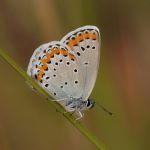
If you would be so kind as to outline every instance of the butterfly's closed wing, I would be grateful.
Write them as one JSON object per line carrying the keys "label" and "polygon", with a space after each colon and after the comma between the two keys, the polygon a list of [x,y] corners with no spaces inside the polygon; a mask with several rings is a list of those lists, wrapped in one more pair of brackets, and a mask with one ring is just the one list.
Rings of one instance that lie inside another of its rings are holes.
{"label": "butterfly's closed wing", "polygon": [[56,41],[57,42],[52,42],[41,45],[40,47],[36,49],[31,58],[28,66],[28,70],[27,73],[39,83],[50,95],[56,99],[70,98],[71,96],[75,98],[80,98],[83,92],[83,84],[82,73],[80,69],[79,70],[80,66],[76,58],[73,54],[73,52],[68,51],[68,50],[65,45],[61,43]]}
{"label": "butterfly's closed wing", "polygon": [[44,88],[51,96],[58,100],[58,102],[64,106],[66,110],[70,112],[74,111],[80,116],[79,118],[83,117],[83,113],[80,113],[93,107],[94,105],[93,101],[89,100],[88,98],[90,95],[95,83],[98,70],[99,62],[99,44],[100,37],[98,28],[94,26],[84,26],[73,31],[69,33],[60,41],[55,41],[44,44],[37,48],[34,52],[31,58],[29,63],[27,72],[32,78],[36,80],[38,84]]}
{"label": "butterfly's closed wing", "polygon": [[100,35],[99,30],[97,27],[93,26],[85,26],[80,28],[79,28],[69,33],[63,38],[62,38],[61,42],[67,45],[67,48],[71,51],[73,51],[75,56],[77,57],[77,61],[79,61],[82,72],[83,80],[84,87],[82,88],[84,89],[83,94],[82,96],[83,100],[87,100],[87,99],[90,95],[95,83],[98,70],[99,63],[100,49]]}

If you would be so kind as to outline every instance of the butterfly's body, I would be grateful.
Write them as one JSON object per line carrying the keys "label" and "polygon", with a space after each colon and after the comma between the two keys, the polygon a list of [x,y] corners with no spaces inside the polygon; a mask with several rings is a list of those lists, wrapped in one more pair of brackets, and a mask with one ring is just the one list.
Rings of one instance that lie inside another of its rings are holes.
{"label": "butterfly's body", "polygon": [[93,102],[87,99],[90,95],[95,83],[98,70],[99,62],[99,44],[100,37],[98,28],[94,26],[84,26],[73,31],[69,33],[60,41],[55,41],[44,44],[37,48],[34,52],[30,60],[28,67],[27,73],[33,78],[55,99],[69,112],[74,112],[81,116],[85,109],[89,109],[93,106]]}

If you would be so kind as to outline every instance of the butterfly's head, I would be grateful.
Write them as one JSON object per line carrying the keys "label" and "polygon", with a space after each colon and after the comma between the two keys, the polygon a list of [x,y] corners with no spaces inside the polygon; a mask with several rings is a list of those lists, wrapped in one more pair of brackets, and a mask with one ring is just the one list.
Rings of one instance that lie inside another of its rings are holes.
{"label": "butterfly's head", "polygon": [[89,109],[90,109],[94,107],[95,103],[93,100],[89,99],[86,101],[86,108]]}

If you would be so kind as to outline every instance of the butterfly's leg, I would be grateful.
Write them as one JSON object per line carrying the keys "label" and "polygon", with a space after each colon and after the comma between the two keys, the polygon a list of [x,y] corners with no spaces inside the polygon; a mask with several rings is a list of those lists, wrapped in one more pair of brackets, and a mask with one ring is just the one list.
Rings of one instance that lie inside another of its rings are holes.
{"label": "butterfly's leg", "polygon": [[77,118],[76,119],[76,120],[80,120],[82,117],[83,119],[84,113],[81,113],[81,111],[78,111],[78,113],[79,117]]}
{"label": "butterfly's leg", "polygon": [[70,114],[72,117],[75,113],[75,111],[71,111]]}
{"label": "butterfly's leg", "polygon": [[65,99],[53,99],[50,101],[54,101],[58,102],[67,100],[67,98],[63,98]]}
{"label": "butterfly's leg", "polygon": [[[51,99],[47,98],[47,100],[49,100],[53,102],[58,102],[67,100],[67,98],[59,99]],[[68,112],[66,111],[64,112],[62,113],[65,114]],[[56,108],[56,112],[60,112],[57,110]]]}

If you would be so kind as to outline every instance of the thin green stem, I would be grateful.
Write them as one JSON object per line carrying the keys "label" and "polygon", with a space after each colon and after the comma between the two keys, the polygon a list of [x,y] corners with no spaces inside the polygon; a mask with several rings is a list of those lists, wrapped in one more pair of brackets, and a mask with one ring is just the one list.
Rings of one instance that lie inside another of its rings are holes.
{"label": "thin green stem", "polygon": [[41,87],[32,79],[31,79],[23,69],[9,56],[1,49],[0,50],[0,54],[1,58],[9,64],[12,68],[16,70],[17,74],[18,73],[30,84],[39,92],[46,98],[48,99],[50,104],[67,119],[73,126],[77,128],[80,132],[81,133],[92,143],[98,148],[96,149],[105,150],[106,150],[106,148],[104,144],[98,139],[79,122],[77,121],[76,120],[74,116],[70,115],[70,113],[64,113],[65,111],[63,107],[58,103],[54,101],[51,101],[51,98],[49,94]]}

